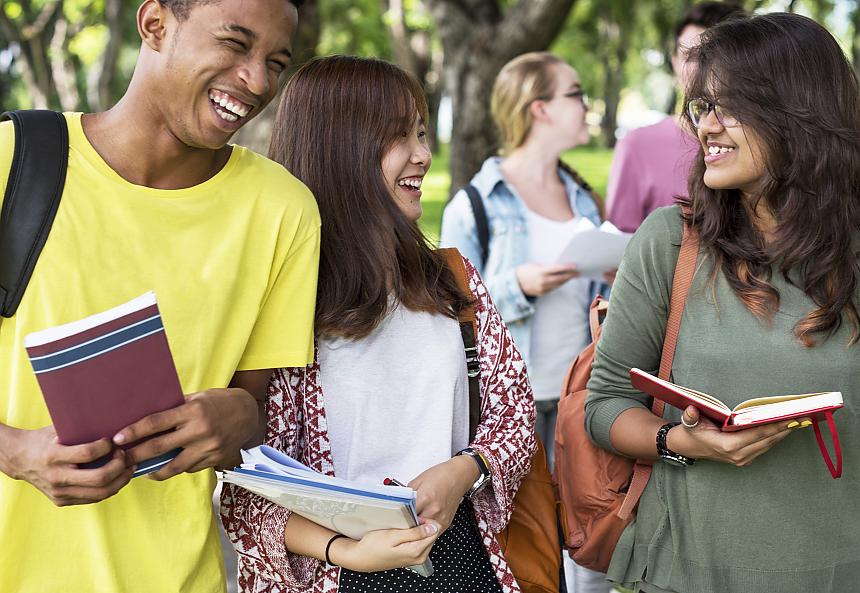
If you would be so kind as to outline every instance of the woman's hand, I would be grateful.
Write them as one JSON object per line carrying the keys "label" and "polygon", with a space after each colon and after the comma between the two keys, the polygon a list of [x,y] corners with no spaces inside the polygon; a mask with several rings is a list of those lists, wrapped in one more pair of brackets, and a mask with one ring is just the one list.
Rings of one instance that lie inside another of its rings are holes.
{"label": "woman's hand", "polygon": [[443,531],[449,527],[464,495],[480,476],[477,464],[468,455],[460,455],[452,458],[447,461],[429,468],[410,482],[408,486],[417,491],[417,498],[416,505],[419,516],[435,521],[440,525]]}
{"label": "woman's hand", "polygon": [[516,268],[516,277],[521,289],[526,296],[538,297],[547,293],[573,278],[578,277],[580,274],[575,265],[567,264],[546,265],[534,263],[526,263]]}
{"label": "woman's hand", "polygon": [[741,467],[747,466],[756,458],[766,452],[791,432],[788,421],[777,422],[734,432],[724,432],[715,424],[705,417],[693,406],[688,406],[683,413],[683,424],[672,428],[667,435],[667,446],[670,450],[695,459],[708,459]]}
{"label": "woman's hand", "polygon": [[329,549],[329,557],[331,561],[350,570],[358,572],[374,572],[422,564],[427,558],[435,541],[443,531],[435,522],[423,519],[422,524],[411,529],[390,529],[371,531],[358,541],[347,538],[340,538],[334,541]]}

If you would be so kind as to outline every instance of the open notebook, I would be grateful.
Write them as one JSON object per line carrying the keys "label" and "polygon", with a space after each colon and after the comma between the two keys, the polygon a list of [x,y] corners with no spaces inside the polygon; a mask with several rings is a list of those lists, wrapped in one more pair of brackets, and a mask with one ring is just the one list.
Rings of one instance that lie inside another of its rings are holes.
{"label": "open notebook", "polygon": [[[835,423],[833,419],[833,412],[844,406],[841,392],[828,392],[760,397],[747,400],[731,408],[714,396],[666,381],[634,367],[629,373],[632,386],[638,390],[677,408],[682,410],[691,405],[695,406],[701,414],[719,424],[722,431],[730,432],[770,423],[798,421],[808,418],[812,420],[818,446],[831,474],[834,478],[842,476],[842,454]],[[836,464],[831,461],[818,424],[820,420],[826,420],[832,438]]]}
{"label": "open notebook", "polygon": [[792,395],[767,396],[750,399],[742,402],[732,409],[714,396],[669,382],[635,368],[630,371],[631,384],[637,389],[682,410],[693,404],[703,414],[721,425],[724,431],[732,431],[773,422],[807,418],[822,418],[825,411],[834,411],[843,406],[842,392],[826,392]]}
{"label": "open notebook", "polygon": [[[242,452],[243,464],[231,471],[224,471],[220,476],[223,482],[237,485],[333,531],[358,539],[371,530],[414,527],[419,524],[415,505],[416,493],[412,488],[359,483],[321,474],[276,449],[263,445]],[[434,571],[429,558],[424,564],[409,568],[420,575],[429,577]]]}

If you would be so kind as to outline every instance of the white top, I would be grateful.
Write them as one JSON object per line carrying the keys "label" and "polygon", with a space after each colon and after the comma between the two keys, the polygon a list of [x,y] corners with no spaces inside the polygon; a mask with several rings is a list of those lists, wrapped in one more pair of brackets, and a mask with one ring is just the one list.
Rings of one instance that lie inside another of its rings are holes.
{"label": "white top", "polygon": [[[536,400],[559,399],[562,380],[570,364],[586,344],[587,332],[587,314],[590,280],[583,278],[575,278],[536,299],[531,329],[529,376]],[[567,221],[553,221],[526,209],[529,243],[528,261],[543,264],[556,264],[562,252],[574,233],[580,218],[575,217]]]}
{"label": "white top", "polygon": [[320,377],[336,476],[342,478],[379,484],[386,477],[394,478],[405,484],[430,467],[450,459],[452,455],[468,445],[468,387],[465,357],[458,321],[438,314],[411,311],[398,305],[369,336],[358,340],[326,339],[319,342]]}

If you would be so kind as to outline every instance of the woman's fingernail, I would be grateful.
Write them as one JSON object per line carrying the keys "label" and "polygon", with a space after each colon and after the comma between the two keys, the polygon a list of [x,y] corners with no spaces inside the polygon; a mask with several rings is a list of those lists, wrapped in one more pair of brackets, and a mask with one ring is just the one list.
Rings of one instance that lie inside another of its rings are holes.
{"label": "woman's fingernail", "polygon": [[802,427],[807,427],[811,425],[812,425],[812,421],[808,420],[805,420],[800,423],[801,428]]}
{"label": "woman's fingernail", "polygon": [[426,534],[430,535],[435,534],[438,530],[438,528],[435,523],[426,523],[423,527],[424,530]]}
{"label": "woman's fingernail", "polygon": [[800,426],[800,423],[797,421],[791,421],[787,426],[787,428],[791,429]]}

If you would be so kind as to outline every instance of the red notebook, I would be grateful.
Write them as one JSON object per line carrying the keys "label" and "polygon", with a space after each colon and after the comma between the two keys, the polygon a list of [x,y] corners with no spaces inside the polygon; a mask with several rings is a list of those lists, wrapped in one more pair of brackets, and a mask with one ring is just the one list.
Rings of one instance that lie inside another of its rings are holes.
{"label": "red notebook", "polygon": [[722,426],[723,431],[733,431],[773,422],[804,418],[823,419],[825,412],[840,409],[843,405],[842,393],[838,392],[831,392],[763,397],[747,400],[731,409],[713,396],[666,381],[633,367],[630,372],[631,384],[638,390],[682,410],[692,404],[704,415]]}
{"label": "red notebook", "polygon": [[[841,392],[829,392],[761,397],[745,400],[732,409],[714,396],[663,380],[639,369],[634,368],[629,371],[632,387],[681,410],[692,404],[705,416],[720,425],[723,431],[730,432],[775,422],[787,422],[809,418],[813,420],[815,433],[819,446],[833,477],[841,476],[842,456],[835,424],[832,417],[833,412],[844,406]],[[837,463],[835,467],[831,461],[820,433],[818,422],[823,419],[827,421],[833,442]]]}
{"label": "red notebook", "polygon": [[[112,438],[118,431],[148,415],[181,405],[185,401],[168,343],[154,293],[150,292],[117,307],[78,321],[26,335],[25,345],[60,442],[67,445],[81,444],[104,438]],[[152,472],[167,463],[179,453],[178,449],[139,464],[134,476]],[[89,466],[105,464],[106,458]],[[123,447],[129,448],[139,443],[132,443]]]}

